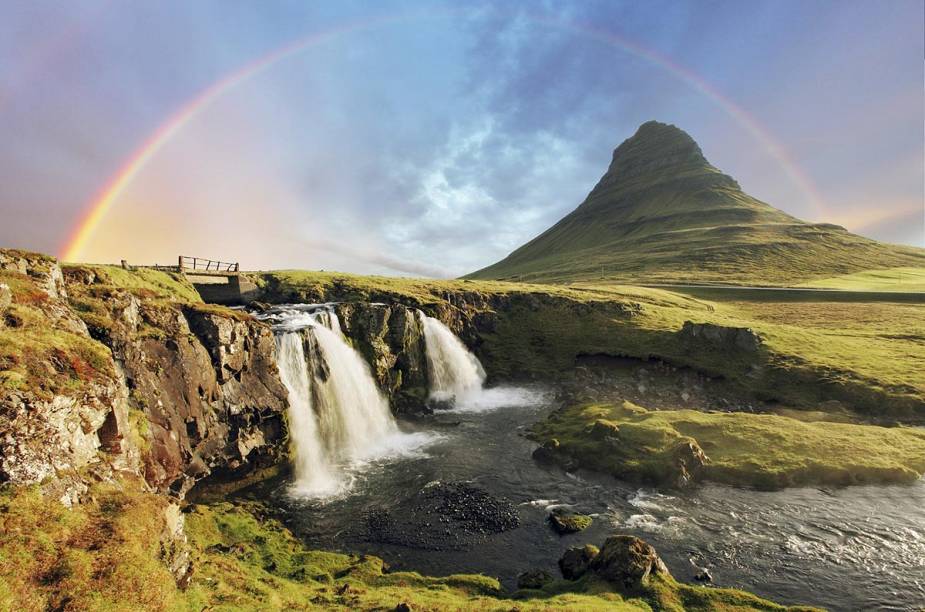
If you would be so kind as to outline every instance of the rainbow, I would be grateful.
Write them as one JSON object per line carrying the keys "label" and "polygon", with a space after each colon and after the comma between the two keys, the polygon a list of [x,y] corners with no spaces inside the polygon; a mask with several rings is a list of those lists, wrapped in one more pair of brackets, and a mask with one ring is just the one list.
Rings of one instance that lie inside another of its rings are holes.
{"label": "rainbow", "polygon": [[[458,10],[445,13],[409,14],[371,19],[355,22],[300,38],[246,64],[212,84],[176,111],[153,132],[132,154],[94,197],[58,255],[63,261],[77,261],[97,228],[125,189],[153,157],[188,124],[214,102],[248,80],[262,73],[283,60],[341,35],[421,17],[444,17],[448,15],[459,16]],[[581,24],[540,17],[523,16],[530,21],[555,28],[572,31],[613,47],[658,66],[713,101],[726,112],[758,142],[770,156],[776,160],[790,180],[804,193],[817,215],[824,210],[823,202],[812,181],[799,167],[787,152],[753,116],[717,90],[701,77],[668,57],[628,39],[586,24]]]}

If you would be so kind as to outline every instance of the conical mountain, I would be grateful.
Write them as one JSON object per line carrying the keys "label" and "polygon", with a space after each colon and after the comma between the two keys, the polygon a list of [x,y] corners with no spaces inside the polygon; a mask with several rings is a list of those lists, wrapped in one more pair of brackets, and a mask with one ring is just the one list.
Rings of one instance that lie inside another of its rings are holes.
{"label": "conical mountain", "polygon": [[744,193],[736,181],[709,164],[694,139],[676,126],[651,121],[644,124],[615,150],[608,170],[580,206],[550,228],[497,263],[466,276],[475,279],[500,279],[539,282],[567,282],[605,279],[626,282],[657,282],[787,285],[864,270],[909,266],[925,267],[925,250],[884,244],[851,233],[836,225],[806,223]]}

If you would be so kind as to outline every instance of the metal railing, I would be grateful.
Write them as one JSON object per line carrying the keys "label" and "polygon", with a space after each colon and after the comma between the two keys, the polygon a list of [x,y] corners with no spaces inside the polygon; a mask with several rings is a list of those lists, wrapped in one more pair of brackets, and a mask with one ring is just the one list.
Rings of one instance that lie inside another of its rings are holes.
{"label": "metal railing", "polygon": [[237,262],[233,263],[179,255],[178,262],[180,271],[189,270],[197,271],[196,270],[220,272],[239,272],[240,268]]}

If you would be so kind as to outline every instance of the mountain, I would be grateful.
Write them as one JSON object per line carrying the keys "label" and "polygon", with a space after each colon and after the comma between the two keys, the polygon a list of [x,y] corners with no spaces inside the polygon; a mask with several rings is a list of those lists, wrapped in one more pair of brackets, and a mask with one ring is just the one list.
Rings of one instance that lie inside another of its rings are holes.
{"label": "mountain", "polygon": [[884,244],[851,233],[838,225],[806,223],[744,193],[736,181],[710,164],[695,141],[686,132],[672,125],[652,121],[642,124],[634,135],[615,149],[609,168],[581,205],[550,228],[497,263],[464,277],[474,279],[499,279],[544,282],[590,281],[604,279],[622,282],[659,282],[788,285],[865,270],[904,267],[925,267],[925,249]]}

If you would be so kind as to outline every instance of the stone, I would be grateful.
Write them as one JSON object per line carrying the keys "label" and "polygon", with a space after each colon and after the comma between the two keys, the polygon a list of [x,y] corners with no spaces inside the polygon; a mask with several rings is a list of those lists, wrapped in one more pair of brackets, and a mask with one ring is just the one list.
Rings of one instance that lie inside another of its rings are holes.
{"label": "stone", "polygon": [[593,521],[591,517],[581,514],[571,512],[562,508],[556,508],[549,514],[549,521],[552,527],[558,534],[563,535],[579,532],[589,527]]}
{"label": "stone", "polygon": [[692,439],[682,442],[677,445],[673,451],[675,463],[677,467],[678,471],[676,486],[680,487],[684,487],[694,482],[709,459],[695,440]]}
{"label": "stone", "polygon": [[539,569],[532,569],[522,573],[518,576],[517,585],[518,589],[541,589],[547,584],[553,581],[553,576],[545,570]]}
{"label": "stone", "polygon": [[638,537],[623,535],[615,535],[607,538],[599,553],[592,561],[589,569],[621,590],[632,591],[646,586],[652,575],[670,575],[666,566],[653,547]]}
{"label": "stone", "polygon": [[761,336],[749,328],[723,326],[709,323],[694,323],[690,321],[685,321],[680,332],[681,336],[690,343],[700,343],[705,344],[716,350],[730,350],[748,353],[758,353],[763,343]]}
{"label": "stone", "polygon": [[568,580],[576,580],[585,574],[594,558],[598,555],[600,551],[597,547],[589,544],[583,546],[569,547],[558,562],[559,568],[564,578]]}

